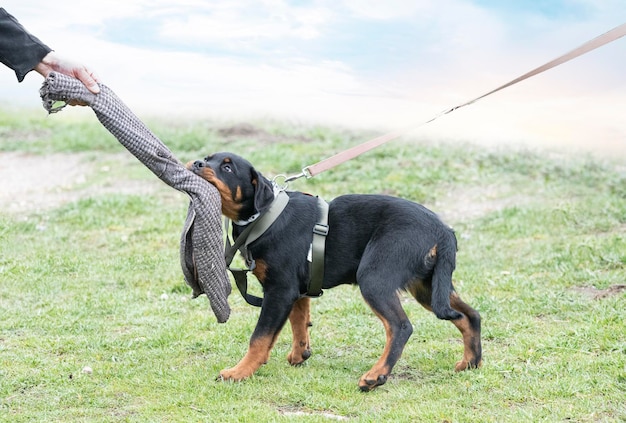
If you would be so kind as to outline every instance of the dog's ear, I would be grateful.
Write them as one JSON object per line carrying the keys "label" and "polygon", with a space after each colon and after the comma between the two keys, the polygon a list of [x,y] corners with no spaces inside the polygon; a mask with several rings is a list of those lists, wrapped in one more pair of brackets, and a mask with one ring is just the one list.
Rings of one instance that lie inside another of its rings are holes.
{"label": "dog's ear", "polygon": [[254,196],[254,207],[256,211],[262,213],[269,208],[274,199],[274,191],[272,183],[259,172],[252,168],[251,171],[251,180],[255,189]]}

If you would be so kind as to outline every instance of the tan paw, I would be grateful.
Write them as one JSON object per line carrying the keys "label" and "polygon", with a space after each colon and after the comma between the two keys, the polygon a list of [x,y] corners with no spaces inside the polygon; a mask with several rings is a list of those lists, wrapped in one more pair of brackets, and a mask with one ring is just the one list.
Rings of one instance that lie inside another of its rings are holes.
{"label": "tan paw", "polygon": [[224,381],[233,381],[237,382],[248,378],[252,376],[253,372],[249,369],[243,368],[240,366],[236,366],[229,369],[225,369],[220,372],[218,379]]}
{"label": "tan paw", "polygon": [[477,363],[474,362],[474,360],[469,360],[463,359],[455,364],[455,371],[458,372],[470,369],[474,369],[479,368],[482,366],[482,360],[481,360]]}
{"label": "tan paw", "polygon": [[292,350],[287,356],[287,361],[293,366],[297,366],[303,364],[311,355],[311,351],[308,347],[303,349],[299,348],[296,350]]}
{"label": "tan paw", "polygon": [[366,392],[370,391],[379,386],[385,384],[388,378],[388,374],[377,374],[370,371],[361,377],[359,381],[359,387],[361,391]]}

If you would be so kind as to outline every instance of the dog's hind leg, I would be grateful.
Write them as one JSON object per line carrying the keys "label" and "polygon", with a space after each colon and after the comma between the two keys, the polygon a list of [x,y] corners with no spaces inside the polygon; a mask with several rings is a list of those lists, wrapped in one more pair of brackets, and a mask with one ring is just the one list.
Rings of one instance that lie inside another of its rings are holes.
{"label": "dog's hind leg", "polygon": [[396,291],[388,292],[380,292],[380,290],[372,290],[361,284],[361,289],[364,299],[383,323],[386,333],[386,342],[384,350],[381,356],[375,365],[359,379],[359,386],[362,391],[369,391],[376,387],[384,384],[387,380],[394,366],[400,357],[406,343],[413,331],[412,325],[402,307]]}
{"label": "dog's hind leg", "polygon": [[[472,368],[477,368],[481,366],[482,362],[481,331],[481,319],[478,312],[461,300],[458,294],[453,291],[450,295],[450,303],[452,308],[461,313],[461,317],[450,321],[459,329],[462,335],[464,346],[464,352],[462,360],[456,363],[455,370],[460,371]],[[416,281],[408,287],[408,290],[424,308],[432,312],[431,301],[432,289],[421,281]]]}
{"label": "dog's hind leg", "polygon": [[289,318],[293,335],[292,348],[287,357],[288,362],[292,365],[300,365],[311,356],[309,329],[312,325],[310,321],[310,297],[305,297],[296,301],[290,313]]}
{"label": "dog's hind leg", "polygon": [[453,292],[450,296],[451,307],[463,314],[462,318],[451,321],[459,330],[462,334],[464,346],[464,352],[462,360],[456,363],[455,368],[456,371],[462,371],[468,369],[481,367],[482,363],[481,328],[481,319],[479,313],[460,299],[457,293]]}

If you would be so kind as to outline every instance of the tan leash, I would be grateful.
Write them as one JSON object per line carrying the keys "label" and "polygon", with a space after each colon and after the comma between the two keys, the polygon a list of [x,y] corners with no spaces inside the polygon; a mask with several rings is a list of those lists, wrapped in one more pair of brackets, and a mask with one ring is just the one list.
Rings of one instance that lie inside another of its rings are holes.
{"label": "tan leash", "polygon": [[626,35],[626,22],[601,35],[585,43],[571,51],[508,82],[494,89],[471,100],[445,110],[428,120],[418,124],[411,125],[375,138],[339,153],[314,164],[303,168],[301,173],[284,179],[286,183],[304,177],[308,179],[362,154],[385,143],[400,137],[408,132],[433,121],[460,108],[470,105],[490,95],[555,67],[607,44]]}

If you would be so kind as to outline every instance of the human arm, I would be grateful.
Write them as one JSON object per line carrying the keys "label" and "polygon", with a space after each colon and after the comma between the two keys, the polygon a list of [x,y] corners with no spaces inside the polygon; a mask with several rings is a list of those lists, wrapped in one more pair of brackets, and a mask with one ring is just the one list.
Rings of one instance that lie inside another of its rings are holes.
{"label": "human arm", "polygon": [[7,66],[15,71],[18,81],[22,82],[26,74],[35,68],[35,67],[52,49],[31,34],[11,15],[4,9],[0,7],[0,61]]}
{"label": "human arm", "polygon": [[83,65],[63,58],[36,37],[31,34],[11,15],[4,8],[0,8],[0,61],[7,66],[15,71],[18,81],[22,81],[28,72],[35,70],[45,78],[52,70],[78,79],[93,93],[99,93],[98,77]]}

